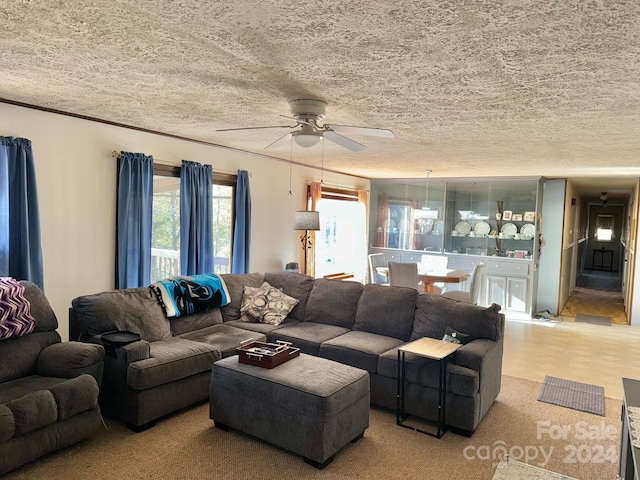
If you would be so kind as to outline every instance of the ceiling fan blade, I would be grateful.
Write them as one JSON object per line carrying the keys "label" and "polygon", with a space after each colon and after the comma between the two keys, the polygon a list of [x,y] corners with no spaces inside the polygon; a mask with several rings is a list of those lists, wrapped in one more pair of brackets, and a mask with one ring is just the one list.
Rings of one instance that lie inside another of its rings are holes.
{"label": "ceiling fan blade", "polygon": [[355,134],[388,138],[394,138],[394,135],[392,131],[388,129],[380,129],[376,128],[362,127],[346,125],[331,125],[325,124],[324,126],[329,129],[338,132],[350,134]]}
{"label": "ceiling fan blade", "polygon": [[292,133],[288,133],[265,147],[265,149],[272,148],[276,147],[289,141],[290,141],[293,136]]}
{"label": "ceiling fan blade", "polygon": [[226,129],[216,129],[215,132],[232,131],[246,130],[261,129],[282,128],[294,128],[298,125],[288,126],[290,125],[280,125],[276,126],[272,126],[252,127],[232,128]]}
{"label": "ceiling fan blade", "polygon": [[354,152],[358,152],[364,150],[366,146],[348,138],[338,134],[332,131],[327,131],[322,134],[324,138],[333,142],[350,150]]}

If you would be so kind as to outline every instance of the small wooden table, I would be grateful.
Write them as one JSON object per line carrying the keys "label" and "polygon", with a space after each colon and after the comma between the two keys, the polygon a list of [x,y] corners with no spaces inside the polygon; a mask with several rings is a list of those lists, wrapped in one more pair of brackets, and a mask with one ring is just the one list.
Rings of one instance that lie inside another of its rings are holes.
{"label": "small wooden table", "polygon": [[[445,419],[446,401],[446,359],[462,346],[461,344],[448,342],[427,337],[423,337],[398,348],[397,398],[397,425],[439,438],[445,433],[446,429]],[[404,412],[404,394],[406,379],[406,371],[405,356],[408,353],[439,361],[439,380],[438,411],[437,432],[435,433],[422,430],[402,423],[410,416]]]}
{"label": "small wooden table", "polygon": [[[424,290],[428,293],[433,293],[433,284],[437,282],[450,283],[460,283],[467,280],[470,275],[469,273],[453,269],[443,268],[438,269],[420,270],[418,272],[418,280],[422,282]],[[376,271],[387,278],[389,277],[389,271],[388,267],[376,267]]]}

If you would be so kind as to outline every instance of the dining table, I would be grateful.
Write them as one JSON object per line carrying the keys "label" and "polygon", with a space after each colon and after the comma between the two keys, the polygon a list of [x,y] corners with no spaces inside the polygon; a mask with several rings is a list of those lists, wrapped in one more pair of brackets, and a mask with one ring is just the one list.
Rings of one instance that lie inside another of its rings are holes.
{"label": "dining table", "polygon": [[[433,267],[421,268],[421,264],[418,262],[418,281],[422,283],[423,288],[426,293],[434,293],[433,285],[438,282],[447,283],[460,283],[465,281],[470,277],[470,273],[454,269],[438,267]],[[389,271],[388,267],[380,266],[382,267],[376,267],[376,271],[387,278],[389,277]]]}

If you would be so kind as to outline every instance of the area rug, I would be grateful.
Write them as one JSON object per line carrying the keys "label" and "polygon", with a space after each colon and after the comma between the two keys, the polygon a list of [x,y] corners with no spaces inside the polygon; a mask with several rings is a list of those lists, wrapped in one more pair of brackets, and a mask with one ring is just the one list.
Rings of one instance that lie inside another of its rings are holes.
{"label": "area rug", "polygon": [[578,313],[575,319],[576,322],[581,322],[594,324],[607,326],[611,326],[611,318],[609,317],[599,316],[586,314]]}
{"label": "area rug", "polygon": [[561,406],[594,414],[604,416],[604,387],[567,380],[549,376],[545,376],[545,378],[539,393],[537,400],[543,402]]}
{"label": "area rug", "polygon": [[553,472],[517,461],[505,455],[501,460],[497,467],[492,480],[575,480],[577,479]]}

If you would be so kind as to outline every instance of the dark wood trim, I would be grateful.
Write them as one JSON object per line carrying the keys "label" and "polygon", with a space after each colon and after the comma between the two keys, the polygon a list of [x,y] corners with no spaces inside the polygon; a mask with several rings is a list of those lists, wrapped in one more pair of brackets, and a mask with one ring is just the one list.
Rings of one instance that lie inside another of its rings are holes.
{"label": "dark wood trim", "polygon": [[97,118],[89,116],[40,106],[8,99],[0,97],[0,103],[3,103],[25,108],[32,109],[48,113],[57,114],[79,119],[137,131],[141,132],[209,146],[254,156],[318,170],[322,170],[334,173],[367,180],[371,180],[371,178],[319,167],[281,158],[231,147],[207,141],[166,133],[149,129]]}
{"label": "dark wood trim", "polygon": [[[358,201],[358,192],[353,190],[349,190],[329,187],[321,186],[322,198],[327,199],[339,200],[344,201]],[[307,188],[307,197],[310,202],[310,186],[308,183]]]}

